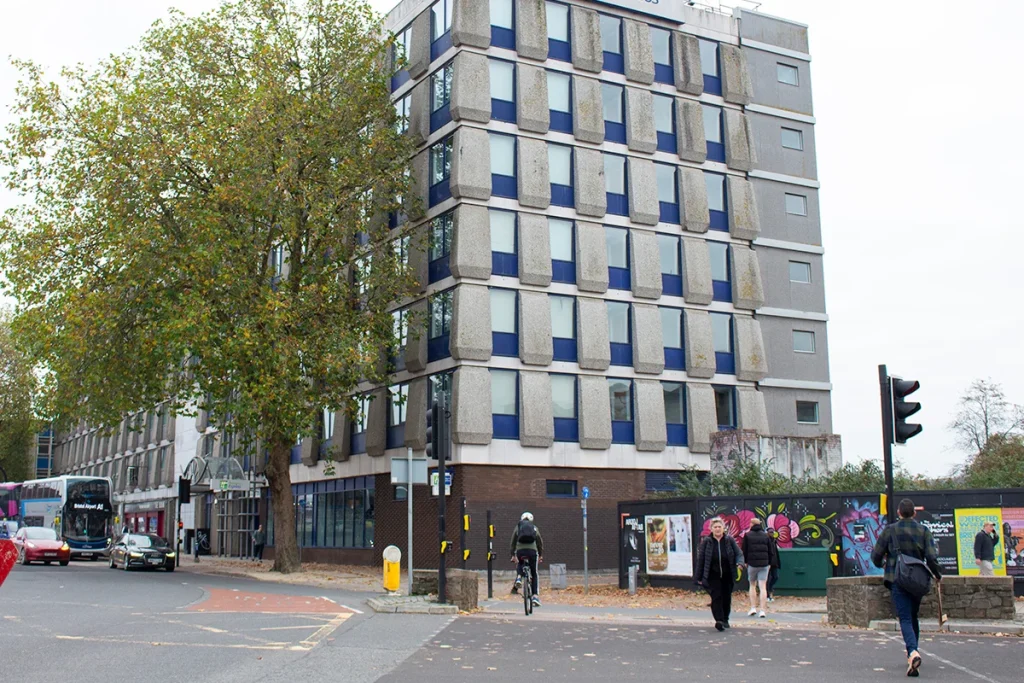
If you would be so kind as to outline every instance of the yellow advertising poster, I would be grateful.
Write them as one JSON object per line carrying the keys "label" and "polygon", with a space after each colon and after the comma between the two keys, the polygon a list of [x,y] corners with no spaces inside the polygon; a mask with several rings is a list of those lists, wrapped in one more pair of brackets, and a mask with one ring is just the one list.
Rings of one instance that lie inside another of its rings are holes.
{"label": "yellow advertising poster", "polygon": [[[980,571],[974,556],[974,545],[975,537],[982,529],[984,522],[989,521],[993,522],[997,531],[1002,531],[1002,508],[995,508],[964,508],[955,510],[955,522],[959,571],[960,576],[978,576]],[[994,575],[1006,576],[1005,554],[1002,544],[1004,539],[1000,538],[1000,544],[995,547]]]}

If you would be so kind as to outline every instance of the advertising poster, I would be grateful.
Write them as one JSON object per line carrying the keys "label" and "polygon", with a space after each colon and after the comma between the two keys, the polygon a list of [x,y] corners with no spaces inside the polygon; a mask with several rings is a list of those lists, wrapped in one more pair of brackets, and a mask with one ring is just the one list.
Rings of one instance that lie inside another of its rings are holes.
{"label": "advertising poster", "polygon": [[630,566],[637,566],[639,571],[644,571],[646,566],[645,529],[643,516],[625,516],[622,521],[622,531],[623,554],[626,576]]}
{"label": "advertising poster", "polygon": [[[954,512],[931,512],[927,510],[918,511],[917,520],[930,530],[935,541],[937,558],[942,569],[943,575],[955,575],[959,573],[957,536]],[[976,567],[973,562],[971,566]],[[971,542],[973,547],[973,537]]]}
{"label": "advertising poster", "polygon": [[655,575],[689,577],[693,575],[692,534],[692,517],[688,514],[681,515],[657,515],[645,517],[646,541],[646,562],[648,574]]}
{"label": "advertising poster", "polygon": [[1024,508],[1002,508],[1002,525],[999,531],[1000,535],[1001,545],[996,547],[997,555],[1002,548],[1006,570],[1006,574],[1014,577],[1016,582],[1024,582]]}
{"label": "advertising poster", "polygon": [[[1002,508],[964,508],[955,510],[955,518],[958,558],[960,570],[959,574],[965,576],[977,576],[980,572],[974,556],[974,541],[977,533],[981,531],[984,521],[994,521],[996,529],[1002,529]],[[1004,554],[999,552],[1002,546],[998,546],[995,554],[994,571],[995,575],[1001,576],[1006,575],[1005,558]]]}

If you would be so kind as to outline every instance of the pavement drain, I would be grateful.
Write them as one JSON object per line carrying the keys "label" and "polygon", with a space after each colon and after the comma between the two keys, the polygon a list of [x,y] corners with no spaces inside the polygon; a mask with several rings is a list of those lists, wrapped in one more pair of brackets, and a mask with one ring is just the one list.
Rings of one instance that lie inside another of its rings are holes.
{"label": "pavement drain", "polygon": [[367,605],[377,613],[427,614],[440,615],[458,615],[458,607],[454,605],[442,604],[437,603],[435,596],[402,596],[384,595],[367,600]]}

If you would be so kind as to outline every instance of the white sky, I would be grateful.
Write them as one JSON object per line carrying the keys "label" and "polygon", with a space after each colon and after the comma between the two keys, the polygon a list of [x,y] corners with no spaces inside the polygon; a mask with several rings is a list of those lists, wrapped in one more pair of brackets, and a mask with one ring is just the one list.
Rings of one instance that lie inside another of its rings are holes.
{"label": "white sky", "polygon": [[[946,428],[961,392],[974,378],[990,377],[1003,384],[1009,399],[1024,403],[1023,315],[1024,281],[1020,274],[1024,242],[1019,200],[1024,142],[1020,80],[1022,68],[1017,27],[1024,24],[1024,2],[914,1],[860,3],[817,0],[765,0],[760,10],[809,24],[824,246],[835,432],[842,435],[847,460],[881,458],[877,364],[887,363],[891,373],[921,381],[919,417],[926,431],[896,453],[914,471],[941,475],[961,459]],[[0,11],[0,122],[7,123],[16,77],[5,56],[27,57],[50,67],[96,59],[125,49],[172,5],[190,14],[217,6],[216,0],[5,0]],[[370,0],[379,11],[388,11],[396,0]],[[894,291],[907,294],[901,303],[889,299]],[[0,208],[12,200],[0,190]]]}

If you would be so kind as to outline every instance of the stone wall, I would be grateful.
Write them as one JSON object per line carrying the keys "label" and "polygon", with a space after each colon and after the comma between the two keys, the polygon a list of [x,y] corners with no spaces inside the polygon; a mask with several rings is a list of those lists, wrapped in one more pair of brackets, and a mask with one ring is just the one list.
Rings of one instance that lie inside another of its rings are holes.
{"label": "stone wall", "polygon": [[[950,620],[988,619],[1013,620],[1015,615],[1012,577],[981,577],[947,576],[942,579],[943,609]],[[890,619],[895,617],[888,589],[883,586],[882,576],[827,578],[828,623],[835,625],[848,625],[867,628],[871,621]],[[920,617],[925,618],[938,618],[937,593],[933,590],[922,602]]]}
{"label": "stone wall", "polygon": [[[479,580],[478,575],[475,571],[447,568],[446,573],[446,598],[448,603],[456,605],[462,611],[468,611],[475,610],[478,606],[479,592]],[[412,595],[436,595],[438,591],[438,570],[413,570]]]}

